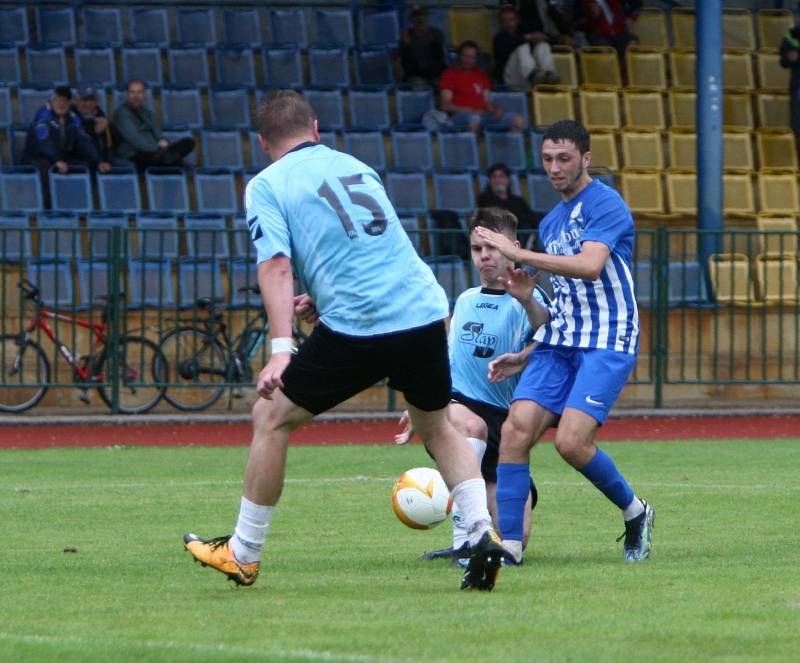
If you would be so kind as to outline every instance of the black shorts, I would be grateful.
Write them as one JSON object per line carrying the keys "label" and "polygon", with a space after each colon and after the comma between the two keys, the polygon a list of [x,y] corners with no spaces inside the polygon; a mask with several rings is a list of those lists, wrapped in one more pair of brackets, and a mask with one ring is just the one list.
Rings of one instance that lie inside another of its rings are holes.
{"label": "black shorts", "polygon": [[497,467],[502,425],[508,415],[508,411],[483,402],[474,400],[455,392],[451,396],[451,400],[461,404],[480,417],[487,424],[487,445],[481,465],[481,471],[485,481],[493,483],[497,482]]}
{"label": "black shorts", "polygon": [[292,402],[314,414],[320,414],[388,377],[390,387],[401,392],[409,404],[423,411],[432,411],[445,408],[450,401],[451,381],[448,356],[446,327],[442,320],[422,327],[390,334],[365,337],[348,336],[333,331],[322,324],[318,324],[312,333],[300,346],[283,375],[284,393]]}

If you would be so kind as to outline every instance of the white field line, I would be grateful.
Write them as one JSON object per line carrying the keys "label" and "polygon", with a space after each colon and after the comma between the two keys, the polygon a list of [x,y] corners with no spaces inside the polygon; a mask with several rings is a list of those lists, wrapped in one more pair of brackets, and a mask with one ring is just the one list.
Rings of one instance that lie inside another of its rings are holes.
{"label": "white field line", "polygon": [[47,636],[0,632],[0,642],[53,645],[58,647],[69,646],[73,648],[98,647],[112,655],[115,649],[125,647],[178,652],[191,652],[202,655],[223,655],[234,658],[245,657],[259,658],[263,660],[288,659],[303,661],[320,661],[332,663],[411,663],[410,659],[392,659],[359,654],[336,653],[306,649],[291,650],[250,648],[236,645],[195,643],[191,644],[174,642],[117,640],[104,637],[103,641],[69,636]]}

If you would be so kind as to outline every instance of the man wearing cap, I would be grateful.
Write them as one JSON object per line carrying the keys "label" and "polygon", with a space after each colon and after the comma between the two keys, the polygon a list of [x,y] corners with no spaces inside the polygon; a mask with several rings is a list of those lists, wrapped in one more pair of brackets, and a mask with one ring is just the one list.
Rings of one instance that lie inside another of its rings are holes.
{"label": "man wearing cap", "polygon": [[97,170],[102,173],[108,172],[111,168],[111,148],[112,142],[110,125],[108,119],[103,111],[98,105],[96,88],[90,84],[83,84],[78,89],[78,99],[76,104],[72,106],[71,111],[78,117],[85,132],[90,138],[96,149],[101,160],[98,165]]}
{"label": "man wearing cap", "polygon": [[87,133],[85,132],[78,116],[70,110],[71,90],[66,86],[58,86],[54,90],[49,102],[38,109],[28,130],[21,163],[35,166],[40,172],[45,205],[50,206],[49,180],[48,173],[51,167],[55,167],[62,174],[68,172],[70,164],[97,167],[100,161],[100,156]]}

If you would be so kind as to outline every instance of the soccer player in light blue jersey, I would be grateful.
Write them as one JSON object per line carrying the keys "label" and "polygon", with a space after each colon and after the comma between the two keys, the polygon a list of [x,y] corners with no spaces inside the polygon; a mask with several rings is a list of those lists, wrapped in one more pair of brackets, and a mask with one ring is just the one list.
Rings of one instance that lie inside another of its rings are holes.
{"label": "soccer player in light blue jersey", "polygon": [[510,259],[553,273],[554,298],[533,338],[539,342],[517,386],[508,417],[502,428],[497,488],[498,522],[507,549],[520,561],[522,554],[523,510],[528,488],[530,449],[550,426],[557,422],[556,448],[562,457],[589,480],[621,510],[625,524],[624,559],[633,563],[649,557],[655,512],[649,504],[637,497],[610,457],[594,444],[595,436],[625,384],[635,364],[638,350],[639,320],[631,268],[635,228],[630,210],[616,191],[589,176],[590,142],[588,131],[575,121],[565,120],[551,125],[543,135],[542,154],[545,171],[563,199],[540,222],[539,234],[545,255],[523,250],[501,234],[480,227],[476,233]]}
{"label": "soccer player in light blue jersey", "polygon": [[[310,419],[388,377],[389,384],[403,393],[409,405],[411,420],[432,453],[457,505],[464,512],[472,552],[460,588],[491,591],[503,558],[508,556],[493,528],[478,464],[465,438],[452,427],[446,416],[451,384],[444,319],[448,312],[447,299],[429,267],[418,257],[386,195],[378,175],[361,161],[320,144],[317,120],[312,108],[300,94],[287,90],[273,90],[258,109],[259,142],[272,163],[248,183],[245,195],[247,217],[258,258],[257,277],[270,324],[271,357],[257,379],[259,399],[253,409],[253,435],[244,480],[244,493],[234,534],[206,540],[187,533],[183,544],[197,560],[221,572],[240,585],[252,585],[259,572],[262,547],[283,486],[289,433]],[[294,348],[291,334],[293,315],[298,305],[306,316],[318,316],[318,325],[299,349]],[[308,289],[308,297],[295,300],[293,270]]]}
{"label": "soccer player in light blue jersey", "polygon": [[[547,300],[536,288],[536,279],[524,270],[515,270],[512,262],[478,236],[474,228],[481,226],[495,230],[516,243],[518,221],[513,213],[503,209],[488,207],[477,209],[469,219],[471,258],[482,285],[464,291],[457,299],[451,319],[448,340],[450,367],[453,382],[452,399],[447,410],[450,421],[456,429],[466,437],[481,464],[481,471],[486,484],[489,510],[496,522],[496,499],[497,466],[501,427],[506,417],[518,377],[532,348],[532,317],[542,309],[532,306],[532,297],[544,305]],[[450,558],[464,559],[469,546],[462,514],[455,506],[452,515],[453,532],[452,547],[423,554],[424,559]],[[536,488],[531,479],[529,502],[525,509],[523,544],[527,541],[530,528],[530,512],[536,504]],[[406,411],[400,420],[405,429],[394,438],[397,444],[406,444],[414,434]]]}

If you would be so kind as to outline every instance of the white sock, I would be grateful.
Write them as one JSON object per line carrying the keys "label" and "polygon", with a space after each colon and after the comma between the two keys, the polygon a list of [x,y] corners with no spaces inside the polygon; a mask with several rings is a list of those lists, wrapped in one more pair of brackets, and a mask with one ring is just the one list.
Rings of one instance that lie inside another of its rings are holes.
{"label": "white sock", "polygon": [[645,511],[644,506],[640,499],[639,500],[635,495],[634,498],[630,504],[623,510],[623,517],[625,522],[632,520],[640,515]]}
{"label": "white sock", "polygon": [[476,478],[463,481],[454,487],[451,493],[454,502],[463,514],[465,526],[467,530],[470,545],[475,545],[486,530],[491,528],[491,519],[487,506],[486,487],[482,478]]}
{"label": "white sock", "polygon": [[519,563],[522,559],[523,549],[522,542],[513,540],[503,540],[502,543],[503,547],[511,553],[514,557],[515,561]]}
{"label": "white sock", "polygon": [[453,549],[457,550],[468,541],[468,534],[463,514],[456,504],[454,505],[451,512]]}
{"label": "white sock", "polygon": [[481,463],[487,447],[486,441],[476,438],[472,437],[468,437],[467,440],[473,449],[476,455],[479,464]]}
{"label": "white sock", "polygon": [[243,496],[241,500],[240,510],[234,536],[231,539],[231,547],[237,560],[245,564],[259,561],[274,507],[257,505]]}

